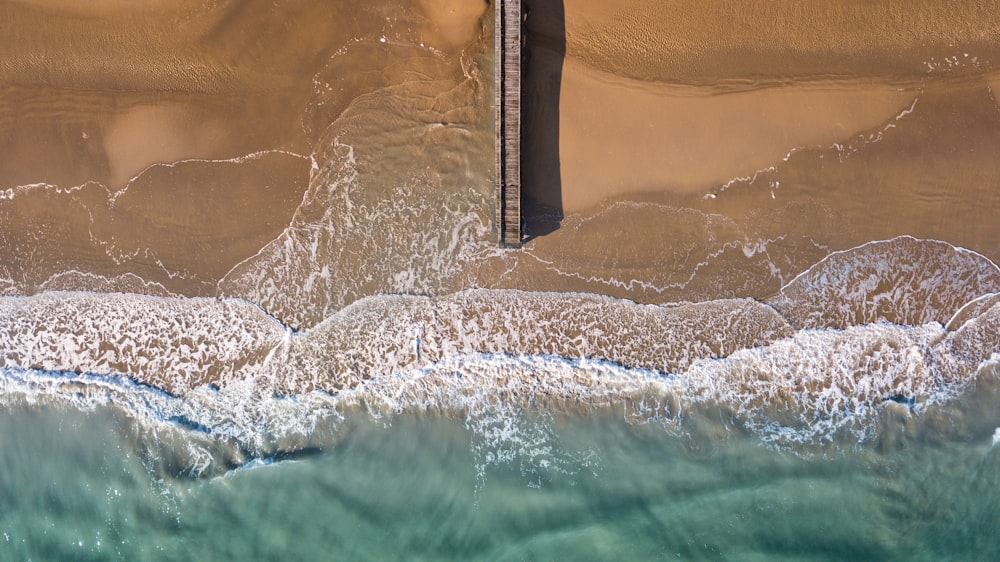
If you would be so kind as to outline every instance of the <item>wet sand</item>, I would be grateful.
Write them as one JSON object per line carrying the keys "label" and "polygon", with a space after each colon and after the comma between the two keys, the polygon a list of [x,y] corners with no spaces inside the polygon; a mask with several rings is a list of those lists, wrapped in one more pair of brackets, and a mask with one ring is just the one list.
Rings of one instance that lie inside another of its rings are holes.
{"label": "wet sand", "polygon": [[[212,295],[224,274],[283,233],[301,205],[315,164],[310,157],[331,123],[367,93],[415,78],[430,78],[436,71],[423,61],[442,60],[461,73],[460,55],[470,41],[482,34],[485,4],[422,0],[401,8],[393,4],[317,6],[304,1],[231,3],[166,2],[135,4],[110,0],[85,5],[69,2],[5,2],[0,5],[5,59],[0,65],[0,273],[6,294],[31,294],[59,276],[61,288],[105,290],[136,284],[122,280],[131,274],[167,291],[187,295]],[[440,113],[447,114],[454,104],[442,98]],[[74,286],[69,279],[90,280]]]}
{"label": "wet sand", "polygon": [[868,78],[909,81],[931,70],[964,73],[997,68],[999,30],[995,22],[999,6],[995,1],[944,5],[933,0],[902,2],[895,0],[828,2],[805,4],[789,0],[753,0],[742,2],[723,0],[628,0],[612,3],[595,0],[565,0],[567,54],[610,73],[642,80],[708,86],[721,90],[753,88],[762,84],[786,84],[793,79]]}
{"label": "wet sand", "polygon": [[[961,6],[954,10],[931,3],[851,3],[803,8],[795,3],[653,2],[638,0],[613,4],[583,0],[568,0],[563,7],[533,6],[528,22],[529,63],[544,67],[529,72],[562,74],[559,95],[559,142],[544,145],[560,149],[557,157],[534,157],[545,163],[561,162],[562,208],[569,213],[589,208],[604,198],[635,192],[671,191],[708,193],[727,183],[779,164],[793,151],[828,148],[888,124],[910,107],[921,91],[946,80],[996,80],[999,32],[984,16],[1000,12],[1000,6]],[[554,48],[553,44],[553,11],[564,17],[565,42]],[[547,179],[545,170],[529,169],[530,176]],[[546,92],[527,92],[527,100]],[[565,58],[552,56],[553,51],[565,51]]]}
{"label": "wet sand", "polygon": [[1000,260],[999,230],[990,214],[999,201],[1000,49],[994,4],[943,6],[933,2],[849,2],[804,8],[793,2],[527,2],[524,165],[529,241],[524,252],[495,252],[492,219],[492,9],[478,1],[419,0],[411,4],[332,5],[319,9],[307,2],[223,4],[157,3],[138,8],[126,3],[7,2],[0,5],[7,56],[0,69],[0,292],[27,295],[46,288],[244,297],[297,328],[313,325],[360,298],[381,293],[440,295],[471,287],[593,292],[658,304],[740,297],[765,298],[830,252],[901,235],[943,240]]}
{"label": "wet sand", "polygon": [[[509,276],[513,286],[528,278],[537,285],[603,293],[648,302],[699,301],[712,298],[746,296],[765,297],[830,252],[903,235],[942,240],[980,252],[996,261],[1000,256],[993,210],[999,202],[1000,170],[993,155],[1000,149],[1000,112],[983,76],[968,79],[928,81],[910,102],[884,122],[826,145],[796,147],[758,169],[724,178],[706,180],[702,188],[685,191],[666,184],[653,189],[623,184],[636,176],[623,166],[620,184],[588,191],[563,183],[564,206],[570,211],[557,231],[529,242],[524,277]],[[631,144],[623,139],[615,148],[626,152]],[[579,180],[583,186],[596,185],[585,176]],[[699,173],[708,175],[716,168],[710,164]],[[575,146],[564,138],[561,146]]]}
{"label": "wet sand", "polygon": [[568,213],[582,211],[607,198],[637,192],[702,193],[742,176],[751,177],[757,172],[781,162],[794,150],[824,148],[885,123],[909,107],[917,97],[916,91],[885,85],[809,84],[718,94],[698,88],[687,88],[619,78],[591,68],[571,58],[563,66],[560,130],[564,209]]}

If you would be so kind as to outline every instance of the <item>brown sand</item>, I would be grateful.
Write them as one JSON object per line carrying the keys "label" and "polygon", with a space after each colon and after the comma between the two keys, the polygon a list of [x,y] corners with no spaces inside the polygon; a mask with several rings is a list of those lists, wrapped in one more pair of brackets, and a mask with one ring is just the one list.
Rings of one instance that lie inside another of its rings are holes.
{"label": "brown sand", "polygon": [[[1000,63],[1000,3],[995,1],[944,3],[934,0],[858,0],[802,2],[794,0],[628,0],[613,2],[598,0],[565,0],[567,49],[568,55],[610,72],[639,79],[711,86],[717,88],[750,87],[763,82],[781,83],[806,77],[874,77],[908,81],[937,65],[958,73],[997,68]],[[944,60],[956,56],[961,59],[977,57],[976,65],[961,68]]]}
{"label": "brown sand", "polygon": [[755,172],[781,161],[790,151],[806,148],[824,148],[891,120],[914,101],[915,93],[884,85],[820,85],[792,86],[715,95],[696,89],[679,88],[619,78],[591,69],[571,58],[564,62],[560,126],[564,211],[572,213],[594,205],[602,199],[631,192],[650,191],[705,192],[739,176],[752,176]]}
{"label": "brown sand", "polygon": [[524,253],[500,261],[492,271],[501,286],[596,292],[651,302],[695,301],[730,296],[766,296],[831,251],[904,234],[944,240],[1000,259],[1000,229],[991,214],[1000,203],[998,80],[1000,3],[944,5],[933,2],[684,2],[567,0],[563,2],[529,2],[526,117],[524,193],[550,215],[566,214],[557,231],[542,222]]}
{"label": "brown sand", "polygon": [[87,3],[41,0],[0,3],[0,152],[0,277],[16,285],[15,292],[32,292],[61,271],[76,270],[112,277],[131,273],[184,294],[213,294],[218,279],[281,233],[301,203],[312,165],[309,156],[325,129],[355,101],[377,88],[432,74],[410,51],[393,49],[410,44],[423,59],[449,59],[456,68],[460,51],[480,34],[485,3],[419,0],[406,7],[392,2],[318,4],[307,0],[206,3],[198,1],[136,3],[107,0]]}
{"label": "brown sand", "polygon": [[439,48],[453,49],[463,47],[475,38],[479,22],[487,11],[489,6],[486,2],[443,0],[419,0],[418,5],[423,19],[421,27],[421,41]]}
{"label": "brown sand", "polygon": [[[567,0],[564,11],[566,57],[560,63],[559,121],[559,156],[544,161],[561,163],[562,207],[567,214],[593,206],[603,198],[641,191],[711,192],[736,177],[747,176],[781,162],[790,150],[827,147],[889,122],[913,102],[931,70],[952,77],[981,75],[1000,66],[1000,28],[990,16],[1000,14],[1000,4],[945,6],[932,2],[852,2],[803,5],[795,2],[711,2],[630,0],[614,3],[591,0]],[[529,28],[529,50],[549,52],[551,41],[544,23],[551,7],[539,5],[541,23]],[[532,55],[538,64],[552,66],[550,59]],[[530,179],[543,174],[529,168]]]}
{"label": "brown sand", "polygon": [[[1000,3],[891,0],[801,3],[790,0],[528,0],[524,160],[525,199],[552,219],[523,252],[493,252],[490,120],[491,9],[481,0],[341,1],[153,2],[39,0],[0,3],[0,236],[0,291],[32,293],[56,275],[64,285],[87,275],[59,275],[70,270],[143,281],[182,294],[217,294],[219,281],[238,263],[255,285],[274,284],[268,311],[308,326],[352,298],[380,292],[443,293],[474,286],[605,293],[653,303],[767,295],[830,251],[903,234],[947,240],[1000,260],[1000,225],[992,215],[1000,203]],[[293,255],[254,259],[275,238]],[[326,155],[344,155],[353,148],[356,166],[327,166]],[[256,299],[253,288],[237,287],[226,294]]]}
{"label": "brown sand", "polygon": [[[580,213],[570,213],[557,231],[531,241],[515,275],[507,275],[509,286],[532,286],[603,293],[650,302],[696,301],[727,296],[765,297],[829,252],[906,234],[945,241],[981,252],[995,261],[1000,260],[1000,229],[994,215],[1000,201],[1000,111],[983,78],[927,82],[910,114],[833,146],[798,151],[752,180],[737,181],[724,191],[712,191],[715,197],[669,190],[621,195]],[[563,185],[563,193],[573,193],[571,186]]]}

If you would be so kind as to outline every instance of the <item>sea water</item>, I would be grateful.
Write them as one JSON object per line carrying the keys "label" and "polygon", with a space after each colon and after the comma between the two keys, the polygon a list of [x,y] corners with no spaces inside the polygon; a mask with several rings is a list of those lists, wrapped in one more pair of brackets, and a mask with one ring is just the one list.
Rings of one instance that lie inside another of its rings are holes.
{"label": "sea water", "polygon": [[[149,445],[147,429],[112,404],[85,410],[54,406],[8,407],[0,417],[0,439],[4,450],[0,492],[2,500],[0,551],[4,559],[473,559],[496,560],[553,559],[881,559],[885,560],[992,559],[997,555],[999,451],[990,425],[1000,423],[995,406],[972,412],[952,403],[953,412],[930,412],[941,419],[986,414],[958,438],[945,438],[931,427],[907,428],[906,424],[935,425],[911,420],[881,427],[874,446],[845,445],[811,456],[768,447],[726,418],[691,420],[671,428],[656,420],[630,421],[617,412],[557,416],[516,414],[504,421],[514,430],[503,438],[464,419],[403,415],[386,422],[351,415],[311,448],[214,470],[197,477],[174,466],[184,439]],[[1000,385],[991,380],[969,392],[988,393],[994,404]]]}

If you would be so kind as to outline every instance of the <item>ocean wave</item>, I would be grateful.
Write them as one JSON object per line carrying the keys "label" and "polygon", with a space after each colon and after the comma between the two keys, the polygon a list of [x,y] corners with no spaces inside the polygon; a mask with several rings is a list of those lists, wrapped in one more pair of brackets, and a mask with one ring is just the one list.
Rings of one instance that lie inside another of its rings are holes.
{"label": "ocean wave", "polygon": [[741,348],[762,345],[791,334],[791,328],[770,308],[751,299],[729,300],[665,307],[584,294],[539,293],[505,290],[471,290],[444,297],[380,296],[360,300],[311,329],[293,334],[256,306],[241,300],[159,298],[129,294],[47,293],[34,297],[13,297],[0,300],[0,329],[3,366],[125,375],[179,395],[203,383],[223,386],[251,378],[268,385],[272,393],[290,395],[316,390],[335,391],[355,386],[365,380],[430,365],[451,355],[477,353],[598,358],[633,367],[678,373],[700,358],[723,357]]}
{"label": "ocean wave", "polygon": [[[932,345],[940,340],[943,330],[937,325],[906,327],[888,324],[874,324],[841,330],[808,329],[767,346],[738,352],[724,360],[698,364],[684,375],[695,400],[719,402],[734,410],[734,416],[767,440],[785,444],[793,443],[812,444],[831,441],[844,433],[857,440],[867,439],[878,410],[888,401],[909,404],[917,411],[951,393],[969,379],[976,365],[960,371],[953,365],[931,365],[928,360]],[[948,368],[956,384],[953,388],[942,384],[939,368]]]}
{"label": "ocean wave", "polygon": [[584,294],[542,293],[502,290],[471,290],[439,298],[391,296],[365,298],[288,342],[265,369],[281,382],[280,392],[293,394],[314,389],[329,390],[355,386],[364,380],[431,364],[454,354],[492,353],[604,359],[628,367],[651,369],[666,373],[682,371],[694,361],[708,357],[723,357],[738,349],[766,344],[791,333],[789,326],[769,307],[748,299],[716,301],[670,307],[636,304],[630,301]]}
{"label": "ocean wave", "polygon": [[49,292],[33,297],[0,297],[0,367],[85,372],[128,376],[138,381],[176,393],[182,393],[200,385],[217,383],[221,380],[251,378],[264,362],[269,352],[287,336],[284,328],[254,305],[243,301],[202,298],[168,298],[129,294],[114,294]]}
{"label": "ocean wave", "polygon": [[872,242],[844,251],[834,252],[789,282],[768,302],[796,327],[845,327],[881,321],[899,324],[916,325],[933,321],[944,324],[966,303],[987,293],[1000,291],[1000,268],[981,254],[940,241],[901,236],[890,240]]}
{"label": "ocean wave", "polygon": [[121,376],[0,368],[0,400],[7,408],[45,404],[80,409],[113,408],[138,424],[137,435],[153,469],[173,475],[209,476],[251,463],[332,448],[351,431],[351,422],[367,419],[390,425],[398,418],[429,416],[459,420],[476,438],[479,461],[489,464],[527,454],[524,450],[566,416],[618,415],[631,424],[655,424],[680,436],[710,432],[719,440],[732,431],[752,433],[767,444],[807,455],[878,444],[883,437],[897,433],[884,420],[934,424],[936,408],[958,396],[984,375],[997,379],[994,362],[963,369],[963,378],[944,384],[933,366],[921,361],[933,330],[880,326],[855,327],[845,332],[815,329],[765,347],[739,351],[727,359],[700,361],[676,376],[647,369],[632,369],[606,361],[545,356],[516,356],[489,354],[457,354],[427,366],[372,379],[337,393],[314,391],[287,397],[264,394],[254,380],[219,388],[201,386],[176,396]]}
{"label": "ocean wave", "polygon": [[[336,55],[314,79],[315,89],[306,120],[316,138],[308,187],[290,223],[276,238],[230,270],[218,283],[218,294],[249,299],[297,329],[312,326],[358,299],[384,293],[445,294],[472,285],[474,262],[485,253],[496,252],[490,217],[481,211],[492,206],[490,177],[474,170],[486,169],[491,152],[469,148],[490,146],[489,114],[481,101],[482,88],[479,67],[462,68],[454,62],[429,56],[421,49],[396,45],[379,56],[408,52],[414,69],[399,68],[365,82],[365,95],[341,100],[338,71],[349,60]],[[409,162],[421,162],[432,158],[434,167],[412,167]]]}
{"label": "ocean wave", "polygon": [[0,297],[0,356],[6,379],[3,396],[52,396],[54,400],[115,403],[164,423],[230,443],[247,459],[308,446],[317,420],[340,420],[352,412],[381,418],[418,413],[457,416],[472,424],[534,410],[547,414],[621,408],[635,419],[657,419],[683,429],[690,418],[716,418],[756,434],[765,442],[801,450],[844,442],[871,442],[886,408],[898,415],[920,415],[963,392],[1000,350],[1000,304],[995,302],[996,267],[982,256],[939,242],[904,237],[833,254],[788,284],[780,296],[767,303],[740,298],[664,307],[588,294],[474,289],[439,297],[385,295],[360,299],[307,331],[295,332],[245,300],[54,292],[31,297]]}

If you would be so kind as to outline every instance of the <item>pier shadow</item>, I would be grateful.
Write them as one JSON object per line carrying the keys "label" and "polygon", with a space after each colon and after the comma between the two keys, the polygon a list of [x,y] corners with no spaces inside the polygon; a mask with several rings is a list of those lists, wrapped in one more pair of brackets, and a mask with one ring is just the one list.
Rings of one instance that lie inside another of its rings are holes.
{"label": "pier shadow", "polygon": [[558,229],[563,218],[559,136],[560,126],[559,104],[563,62],[566,50],[565,27],[565,13],[563,0],[524,0],[525,20],[523,30],[521,156],[521,201],[523,242],[548,234]]}

